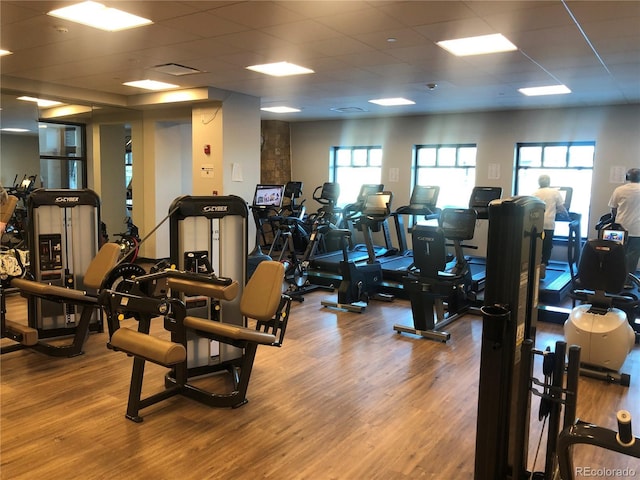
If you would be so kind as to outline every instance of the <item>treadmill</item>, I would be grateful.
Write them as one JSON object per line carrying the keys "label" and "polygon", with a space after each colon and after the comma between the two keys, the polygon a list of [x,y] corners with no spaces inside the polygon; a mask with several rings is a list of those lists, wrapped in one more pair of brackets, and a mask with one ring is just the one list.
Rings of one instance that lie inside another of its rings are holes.
{"label": "treadmill", "polygon": [[[353,223],[362,214],[362,209],[368,197],[384,190],[384,184],[363,184],[360,189],[357,201],[342,208],[342,220],[339,227],[351,230],[354,230]],[[342,250],[339,250],[318,255],[309,260],[309,272],[311,276],[315,277],[327,274],[332,280],[336,280],[339,273],[340,262],[344,259]],[[367,246],[364,244],[353,245],[347,250],[348,260],[356,263],[365,262],[368,258]],[[380,257],[388,253],[391,247],[388,228],[388,224],[383,224],[382,228],[385,238],[386,247],[378,246],[374,246],[375,257]],[[331,237],[331,231],[325,234],[325,240]]]}
{"label": "treadmill", "polygon": [[[469,208],[474,209],[477,214],[477,219],[488,220],[489,203],[494,200],[501,199],[502,187],[491,187],[475,186],[472,191],[469,202]],[[472,281],[471,279],[472,290],[476,292],[481,292],[484,288],[486,273],[486,257],[475,255],[470,255],[466,257],[471,273]]]}
{"label": "treadmill", "polygon": [[570,291],[572,286],[573,271],[577,270],[578,257],[581,249],[579,245],[581,241],[580,224],[580,214],[570,212],[572,193],[572,187],[551,187],[557,188],[564,199],[564,205],[569,215],[569,219],[556,217],[556,222],[569,222],[568,249],[567,261],[550,260],[547,266],[545,278],[540,280],[539,293],[539,301],[547,305],[557,305],[561,304]]}
{"label": "treadmill", "polygon": [[424,220],[438,219],[440,214],[440,209],[436,207],[439,193],[439,186],[426,186],[416,185],[413,190],[410,200],[409,205],[398,207],[392,215],[398,239],[399,253],[393,256],[385,257],[379,259],[382,265],[383,277],[385,281],[397,282],[401,285],[403,277],[407,275],[409,269],[414,263],[413,251],[408,248],[406,236],[406,228],[404,222],[404,216],[412,216],[412,225],[416,224],[420,217]]}

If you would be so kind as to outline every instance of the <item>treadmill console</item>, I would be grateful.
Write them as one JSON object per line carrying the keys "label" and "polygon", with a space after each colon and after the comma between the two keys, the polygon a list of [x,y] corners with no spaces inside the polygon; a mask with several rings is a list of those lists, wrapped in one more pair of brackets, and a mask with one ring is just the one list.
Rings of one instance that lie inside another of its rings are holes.
{"label": "treadmill console", "polygon": [[475,223],[478,215],[474,209],[467,209],[445,208],[440,215],[439,223],[444,232],[445,237],[450,240],[469,240],[473,238],[475,231]]}
{"label": "treadmill console", "polygon": [[469,208],[476,210],[478,219],[488,219],[488,206],[491,201],[501,198],[502,191],[502,187],[474,187],[469,202]]}

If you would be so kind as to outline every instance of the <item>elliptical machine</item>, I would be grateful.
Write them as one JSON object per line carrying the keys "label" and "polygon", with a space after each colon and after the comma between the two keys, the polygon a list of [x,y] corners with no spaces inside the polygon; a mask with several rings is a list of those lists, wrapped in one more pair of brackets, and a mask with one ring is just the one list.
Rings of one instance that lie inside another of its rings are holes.
{"label": "elliptical machine", "polygon": [[382,268],[380,262],[376,260],[372,238],[372,232],[380,231],[383,224],[391,213],[392,193],[387,191],[367,195],[361,214],[356,221],[358,226],[362,229],[368,254],[367,264],[357,264],[349,259],[348,250],[352,234],[350,229],[339,229],[333,230],[333,234],[339,235],[342,241],[342,247],[343,259],[340,263],[339,270],[342,280],[339,287],[337,301],[322,300],[321,305],[336,308],[358,313],[363,313],[370,299],[385,301],[392,301],[394,296],[380,292],[380,287],[382,283]]}

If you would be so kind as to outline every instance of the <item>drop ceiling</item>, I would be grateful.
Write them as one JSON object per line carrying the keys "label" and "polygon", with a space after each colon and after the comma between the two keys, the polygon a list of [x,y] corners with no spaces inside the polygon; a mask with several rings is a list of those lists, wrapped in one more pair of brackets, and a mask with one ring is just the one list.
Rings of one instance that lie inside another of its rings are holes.
{"label": "drop ceiling", "polygon": [[[260,97],[262,107],[288,105],[302,110],[298,114],[263,114],[263,118],[299,121],[335,118],[357,118],[388,115],[420,115],[434,113],[640,103],[640,1],[195,1],[109,1],[101,2],[153,20],[153,25],[119,32],[105,32],[48,16],[47,11],[74,3],[67,1],[0,1],[0,47],[14,53],[0,59],[0,86],[5,94],[19,90],[32,95],[86,104],[128,106],[139,91],[121,83],[146,77],[187,87],[208,87]],[[518,51],[470,57],[454,57],[436,45],[435,41],[501,32],[518,47]],[[247,70],[248,65],[286,60],[315,70],[314,74],[283,78],[270,77]],[[524,97],[517,89],[561,83],[571,88],[572,94],[541,97]],[[416,101],[415,105],[385,108],[367,102],[380,97],[403,97]],[[171,63],[197,69],[202,73],[175,76],[157,71],[152,67]]]}

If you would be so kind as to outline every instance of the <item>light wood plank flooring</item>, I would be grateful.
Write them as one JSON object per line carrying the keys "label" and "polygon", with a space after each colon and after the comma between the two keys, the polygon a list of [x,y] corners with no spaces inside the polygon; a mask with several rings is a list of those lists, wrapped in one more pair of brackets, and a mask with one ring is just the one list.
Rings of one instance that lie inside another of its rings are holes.
{"label": "light wood plank flooring", "polygon": [[[479,352],[482,329],[480,317],[467,315],[449,327],[452,338],[446,345],[393,332],[393,323],[411,324],[409,301],[397,300],[392,304],[372,303],[363,315],[322,308],[319,300],[332,294],[315,291],[302,304],[294,303],[283,348],[259,347],[248,394],[249,403],[238,409],[213,409],[179,395],[142,411],[145,421],[138,425],[124,418],[132,359],[106,349],[107,334],[91,334],[83,356],[72,358],[52,358],[28,349],[1,356],[1,416],[0,475],[2,479],[258,479],[473,479]],[[617,409],[629,409],[635,418],[635,434],[640,436],[640,348],[636,347],[622,369],[633,376],[630,389],[586,378],[580,380],[578,415],[584,420],[613,428]],[[640,479],[639,460],[582,446],[575,449],[576,466],[635,468]],[[536,347],[543,348],[561,338],[561,326],[540,323]],[[162,388],[165,369],[152,365],[147,366],[145,393]],[[25,322],[26,312],[20,296],[8,298],[8,318]],[[540,427],[537,418],[538,399],[534,399],[530,459],[534,458]]]}

